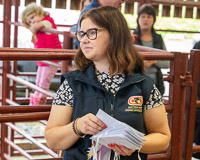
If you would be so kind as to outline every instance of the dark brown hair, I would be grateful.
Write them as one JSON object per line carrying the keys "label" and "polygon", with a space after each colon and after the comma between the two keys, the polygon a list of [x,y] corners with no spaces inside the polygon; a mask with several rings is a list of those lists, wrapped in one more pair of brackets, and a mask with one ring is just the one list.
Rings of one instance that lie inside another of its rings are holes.
{"label": "dark brown hair", "polygon": [[139,19],[142,13],[143,14],[152,15],[154,20],[154,22],[152,26],[152,30],[154,25],[154,24],[156,20],[156,15],[154,7],[150,4],[143,4],[139,9],[138,13],[137,22],[138,27],[140,30]]}
{"label": "dark brown hair", "polygon": [[[139,72],[143,72],[144,70],[144,66],[142,58],[139,56],[136,50],[133,45],[133,40],[130,33],[127,23],[124,17],[120,11],[116,8],[109,6],[103,6],[105,7],[100,7],[95,9],[89,10],[84,13],[80,19],[79,24],[79,29],[81,26],[81,24],[84,19],[88,18],[96,25],[102,28],[104,28],[109,32],[110,36],[110,41],[108,45],[107,55],[110,67],[110,75],[113,75],[115,73],[125,73],[126,75],[130,75],[132,71]],[[75,64],[77,68],[78,69],[82,71],[88,67],[88,66],[93,64],[94,63],[90,60],[86,59],[86,58],[80,48],[75,56]]]}

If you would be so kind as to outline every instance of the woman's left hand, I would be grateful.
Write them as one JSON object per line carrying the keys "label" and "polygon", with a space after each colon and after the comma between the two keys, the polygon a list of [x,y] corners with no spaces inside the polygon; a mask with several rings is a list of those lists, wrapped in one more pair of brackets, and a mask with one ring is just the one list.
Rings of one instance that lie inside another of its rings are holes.
{"label": "woman's left hand", "polygon": [[112,144],[107,145],[114,151],[123,156],[128,156],[133,155],[131,154],[135,152],[135,149],[129,149],[125,147],[122,145]]}

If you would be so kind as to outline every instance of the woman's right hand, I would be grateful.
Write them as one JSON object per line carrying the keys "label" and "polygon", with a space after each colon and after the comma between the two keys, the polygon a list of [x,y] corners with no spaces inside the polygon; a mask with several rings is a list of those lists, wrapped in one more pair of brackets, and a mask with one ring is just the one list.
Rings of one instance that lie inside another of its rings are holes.
{"label": "woman's right hand", "polygon": [[155,60],[144,60],[144,66],[148,68],[157,63],[157,61]]}
{"label": "woman's right hand", "polygon": [[90,113],[82,117],[77,120],[77,130],[81,133],[85,134],[94,135],[98,133],[102,130],[106,128],[106,126],[99,118],[94,115]]}

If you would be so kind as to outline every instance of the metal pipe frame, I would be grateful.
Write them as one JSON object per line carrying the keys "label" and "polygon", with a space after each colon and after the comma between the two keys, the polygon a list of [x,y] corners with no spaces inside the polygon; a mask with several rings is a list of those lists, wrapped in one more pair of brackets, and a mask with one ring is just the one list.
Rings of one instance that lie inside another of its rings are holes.
{"label": "metal pipe frame", "polygon": [[185,143],[184,154],[184,159],[182,160],[190,160],[194,151],[196,151],[200,152],[200,145],[198,146],[193,146],[193,141],[195,125],[196,109],[198,104],[199,106],[199,101],[197,101],[198,85],[199,80],[200,62],[199,64],[200,58],[200,50],[192,50],[190,54],[189,65],[189,72],[191,72],[192,76],[193,85],[187,88],[186,105],[185,119],[186,123],[185,128],[185,134],[184,139],[186,139]]}
{"label": "metal pipe frame", "polygon": [[20,153],[22,154],[20,155],[24,155],[24,157],[28,158],[26,159],[30,159],[34,158],[20,147],[17,145],[12,141],[7,138],[5,138],[5,142],[14,149],[18,151]]}
{"label": "metal pipe frame", "polygon": [[[163,52],[159,53],[158,51],[152,50],[156,53],[154,55],[153,53],[151,57],[149,53],[143,53],[142,56],[146,59],[157,59],[168,60],[172,61],[171,65],[171,69],[170,76],[174,77],[173,84],[173,92],[170,93],[170,102],[168,106],[169,114],[173,115],[175,116],[171,116],[172,120],[172,135],[177,134],[177,131],[179,131],[178,135],[179,133],[180,135],[178,139],[176,136],[176,140],[172,138],[171,147],[171,148],[167,153],[161,154],[149,155],[150,159],[169,159],[169,157],[174,157],[178,158],[177,155],[177,150],[182,143],[182,128],[184,119],[183,117],[183,113],[184,109],[180,113],[180,107],[184,106],[184,102],[185,86],[182,86],[181,79],[180,75],[181,76],[182,76],[186,73],[187,69],[187,59],[188,55],[186,54],[174,53],[169,53]],[[16,114],[1,116],[1,118],[2,122],[9,121],[13,122],[15,118],[15,121],[29,121],[31,117],[35,117],[30,120],[37,119],[37,120],[41,119],[48,119],[49,113],[50,112],[40,112],[34,113],[30,112],[30,113]],[[9,57],[10,59],[11,60],[17,57],[18,58],[28,59],[30,55],[33,55],[37,52],[28,51],[32,52],[28,54],[26,53],[24,48],[22,53],[20,50],[20,56],[18,56],[19,51],[16,54],[14,50],[13,50],[9,50],[10,54],[12,52],[11,56]],[[0,52],[0,57],[4,58],[5,55],[6,57],[5,52]],[[61,51],[63,55],[67,54],[68,56],[68,51],[71,52],[70,50],[65,50],[65,52]],[[45,56],[48,55],[46,59],[50,58],[46,51],[44,51]],[[173,99],[178,99],[178,103],[177,101],[173,101]],[[181,154],[181,150],[178,155],[180,156]],[[182,91],[183,95],[179,95]],[[39,117],[41,114],[43,118]],[[182,65],[179,65],[181,61]],[[50,53],[52,53],[53,54],[54,53],[50,51]],[[39,52],[42,56],[42,51],[41,53]],[[45,115],[45,118],[44,117],[43,115]],[[185,63],[182,62],[184,61]]]}
{"label": "metal pipe frame", "polygon": [[18,77],[11,74],[7,74],[7,78],[9,78],[9,79],[24,85],[30,88],[38,91],[46,95],[47,96],[53,97],[56,95],[54,94],[49,92],[41,88],[36,85],[34,85],[34,84],[27,81],[23,79]]}
{"label": "metal pipe frame", "polygon": [[[160,154],[150,155],[148,159],[157,160],[162,160],[166,159],[175,160],[183,160],[185,155],[187,160],[191,159],[191,153],[199,149],[199,147],[193,147],[191,152],[191,147],[192,131],[193,124],[192,120],[194,111],[194,104],[189,107],[193,109],[190,113],[184,101],[186,97],[186,88],[189,88],[191,83],[188,79],[182,78],[187,75],[187,68],[188,64],[187,54],[173,53],[169,53],[164,51],[160,51],[154,50],[147,48],[141,48],[135,45],[136,48],[145,59],[167,60],[171,60],[170,75],[170,89],[169,104],[168,108],[169,120],[171,128],[172,136],[171,144],[169,150],[165,153]],[[7,60],[27,60],[31,59],[38,60],[65,60],[63,64],[68,64],[69,61],[65,61],[68,60],[72,60],[73,57],[76,51],[70,50],[58,50],[60,51],[52,50],[38,50],[36,51],[32,49],[28,52],[27,50],[14,48],[15,49],[7,49],[3,48],[5,49],[0,50],[0,59],[5,60],[3,70],[6,72],[1,75],[6,79],[3,79],[3,85],[7,86],[3,88],[5,92],[2,98],[2,104],[5,105],[8,103],[9,97],[9,92],[12,88],[5,88],[8,86],[9,82],[7,75],[11,74],[10,73],[10,62]],[[17,121],[23,121],[36,120],[47,119],[49,115],[49,111],[39,112],[34,112],[24,111],[24,113],[18,113],[10,115],[0,115],[2,121],[1,128],[1,145],[5,147],[1,147],[1,159],[4,160],[9,158],[8,151],[8,147],[7,134],[7,127],[4,122],[11,121],[12,123],[13,118]],[[10,37],[6,35],[10,34],[10,12],[11,0],[5,0],[4,3],[4,37],[4,47],[10,47]],[[64,43],[64,48],[71,48],[71,40],[74,35],[68,32],[64,33],[57,33],[62,34],[66,37]],[[188,138],[184,140],[184,127],[185,113],[186,115],[186,121],[188,125],[188,131],[186,136]],[[192,79],[193,87],[197,86],[194,77],[198,75],[197,71]],[[157,3],[156,0],[139,0],[139,2],[148,2]],[[63,65],[62,70],[63,73],[68,70]],[[188,103],[194,103],[193,99],[191,97]],[[43,118],[39,117],[44,114]],[[31,115],[32,119],[29,119]],[[146,52],[150,54],[144,53]]]}
{"label": "metal pipe frame", "polygon": [[54,158],[58,158],[58,155],[50,149],[44,145],[40,143],[33,138],[27,134],[23,132],[14,125],[11,123],[6,123],[7,127],[8,126],[17,132],[21,135],[25,136],[24,137],[32,142],[40,148],[44,150],[43,151],[47,153],[53,157]]}

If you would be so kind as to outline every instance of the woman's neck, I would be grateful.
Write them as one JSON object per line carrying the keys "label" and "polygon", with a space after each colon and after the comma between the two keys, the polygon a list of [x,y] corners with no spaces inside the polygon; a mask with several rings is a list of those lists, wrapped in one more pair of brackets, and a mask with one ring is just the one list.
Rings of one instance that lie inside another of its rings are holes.
{"label": "woman's neck", "polygon": [[145,30],[141,30],[140,32],[141,36],[141,40],[146,41],[152,41],[153,38],[152,35],[151,29],[147,29]]}
{"label": "woman's neck", "polygon": [[95,63],[94,61],[95,68],[100,71],[103,72],[109,72],[109,67],[108,63],[102,64],[104,63]]}

